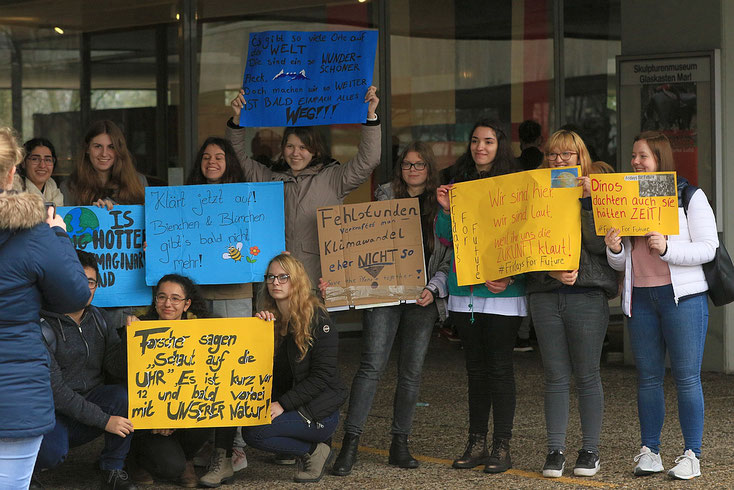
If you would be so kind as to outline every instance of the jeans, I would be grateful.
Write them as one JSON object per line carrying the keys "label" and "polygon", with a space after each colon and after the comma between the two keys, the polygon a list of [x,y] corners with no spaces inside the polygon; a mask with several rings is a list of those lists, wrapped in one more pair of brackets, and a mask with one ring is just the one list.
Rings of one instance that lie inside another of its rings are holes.
{"label": "jeans", "polygon": [[471,313],[451,311],[451,315],[457,328],[464,349],[468,383],[469,419],[469,432],[487,434],[490,411],[493,411],[493,439],[511,439],[516,403],[516,392],[513,361],[513,351],[518,329],[523,317],[474,313],[474,323],[471,323]]}
{"label": "jeans", "polygon": [[154,434],[149,430],[142,430],[136,433],[132,443],[131,456],[136,458],[137,464],[149,471],[157,480],[175,481],[184,473],[186,462],[192,460],[196,453],[211,436],[212,428],[187,428],[185,429],[178,429],[169,436]]}
{"label": "jeans", "polygon": [[582,433],[582,449],[597,453],[603,417],[604,397],[600,374],[600,362],[603,343],[609,320],[608,300],[601,289],[589,292],[571,294],[555,292],[530,294],[528,299],[543,363],[545,379],[545,410],[548,450],[565,450],[565,441],[569,415],[569,404],[570,382],[573,374],[578,395],[578,404]]}
{"label": "jeans", "polygon": [[339,417],[338,410],[318,422],[312,421],[307,422],[297,410],[282,413],[268,425],[242,427],[242,436],[247,445],[271,453],[301,456],[309,452],[313,443],[323,442],[330,438],[337,428]]}
{"label": "jeans", "polygon": [[641,442],[655,453],[659,453],[660,435],[665,415],[665,403],[663,389],[666,347],[670,358],[671,371],[676,384],[678,404],[678,415],[686,449],[690,449],[699,457],[701,447],[704,419],[704,402],[700,376],[708,319],[708,305],[707,296],[703,294],[679,300],[679,305],[675,304],[672,285],[634,289],[632,297],[632,315],[627,324],[638,373],[638,411],[641,433]]}
{"label": "jeans", "polygon": [[347,416],[344,427],[346,433],[361,434],[372,405],[378,382],[387,364],[395,338],[398,338],[398,375],[393,404],[393,417],[391,434],[410,435],[416,404],[418,399],[422,368],[433,328],[438,315],[437,306],[433,303],[425,307],[414,304],[406,304],[368,309],[364,311],[363,321],[361,362],[352,384]]}
{"label": "jeans", "polygon": [[[44,435],[38,456],[36,467],[40,469],[52,468],[62,463],[66,457],[70,447],[76,447],[91,441],[103,433],[105,438],[105,444],[100,456],[100,469],[106,470],[122,469],[132,440],[133,434],[123,437],[107,432],[97,427],[89,426],[67,416],[56,412],[56,425],[51,432]],[[86,400],[100,407],[102,411],[110,415],[127,417],[128,407],[127,389],[120,385],[100,385],[85,396]]]}
{"label": "jeans", "polygon": [[0,490],[11,490],[27,488],[29,487],[36,459],[43,436],[34,436],[36,437],[18,438],[0,438]]}

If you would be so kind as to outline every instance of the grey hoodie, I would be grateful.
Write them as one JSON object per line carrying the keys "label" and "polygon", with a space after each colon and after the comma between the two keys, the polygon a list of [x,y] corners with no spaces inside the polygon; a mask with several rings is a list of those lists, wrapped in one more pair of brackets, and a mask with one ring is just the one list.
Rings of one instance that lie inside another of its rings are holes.
{"label": "grey hoodie", "polygon": [[55,410],[86,425],[104,429],[110,417],[98,406],[86,400],[86,395],[95,388],[104,384],[106,373],[116,378],[126,379],[126,363],[125,352],[117,332],[105,322],[99,310],[93,306],[87,306],[79,325],[68,316],[42,310],[42,328],[50,327],[55,337],[49,346],[51,365],[51,381]]}

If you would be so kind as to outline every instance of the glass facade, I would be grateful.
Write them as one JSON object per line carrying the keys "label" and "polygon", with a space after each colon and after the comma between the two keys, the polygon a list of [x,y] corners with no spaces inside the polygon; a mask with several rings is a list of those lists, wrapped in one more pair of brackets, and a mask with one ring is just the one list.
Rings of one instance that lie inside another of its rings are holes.
{"label": "glass facade", "polygon": [[[229,2],[218,0],[158,0],[151,2],[105,2],[90,12],[82,0],[5,1],[0,17],[0,124],[15,126],[24,140],[36,136],[47,136],[57,147],[59,163],[54,171],[62,177],[69,172],[88,123],[99,118],[109,118],[122,125],[140,171],[156,184],[175,183],[187,171],[200,142],[210,135],[223,135],[225,121],[230,115],[229,102],[242,84],[249,33],[264,30],[335,30],[378,29],[380,36],[374,82],[380,89],[383,128],[383,164],[372,179],[376,182],[387,180],[400,147],[413,139],[430,141],[442,166],[450,165],[466,147],[469,129],[481,116],[501,120],[510,130],[518,154],[517,127],[526,118],[540,122],[545,137],[565,123],[578,127],[598,158],[616,165],[616,93],[614,57],[620,53],[620,0],[520,0],[431,0],[305,1]],[[357,125],[334,125],[321,128],[336,158],[345,162],[355,153],[360,133]],[[253,155],[264,158],[276,157],[282,128],[252,128]],[[352,200],[370,199],[370,186],[363,186]]]}

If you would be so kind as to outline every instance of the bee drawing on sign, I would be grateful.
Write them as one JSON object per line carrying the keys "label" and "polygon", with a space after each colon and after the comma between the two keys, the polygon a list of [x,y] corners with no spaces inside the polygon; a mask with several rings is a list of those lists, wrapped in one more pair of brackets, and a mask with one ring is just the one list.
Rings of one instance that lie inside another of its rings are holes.
{"label": "bee drawing on sign", "polygon": [[226,260],[231,259],[235,261],[241,261],[242,257],[241,250],[243,246],[242,242],[238,242],[235,246],[228,246],[227,251],[221,257]]}

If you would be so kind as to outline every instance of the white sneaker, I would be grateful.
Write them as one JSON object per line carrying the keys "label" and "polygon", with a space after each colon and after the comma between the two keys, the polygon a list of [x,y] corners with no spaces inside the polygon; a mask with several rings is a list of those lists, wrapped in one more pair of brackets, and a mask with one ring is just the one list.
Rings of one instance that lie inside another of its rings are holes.
{"label": "white sneaker", "polygon": [[236,472],[246,468],[248,464],[244,448],[240,447],[234,447],[232,453],[232,463],[233,471]]}
{"label": "white sneaker", "polygon": [[675,463],[677,463],[675,467],[668,471],[668,476],[675,479],[689,480],[695,477],[701,476],[700,467],[700,461],[692,450],[688,449],[683,454],[683,455],[676,458]]}
{"label": "white sneaker", "polygon": [[647,446],[642,446],[639,454],[634,457],[634,461],[638,463],[634,470],[634,475],[639,476],[643,476],[664,471],[664,467],[660,455],[653,453]]}

